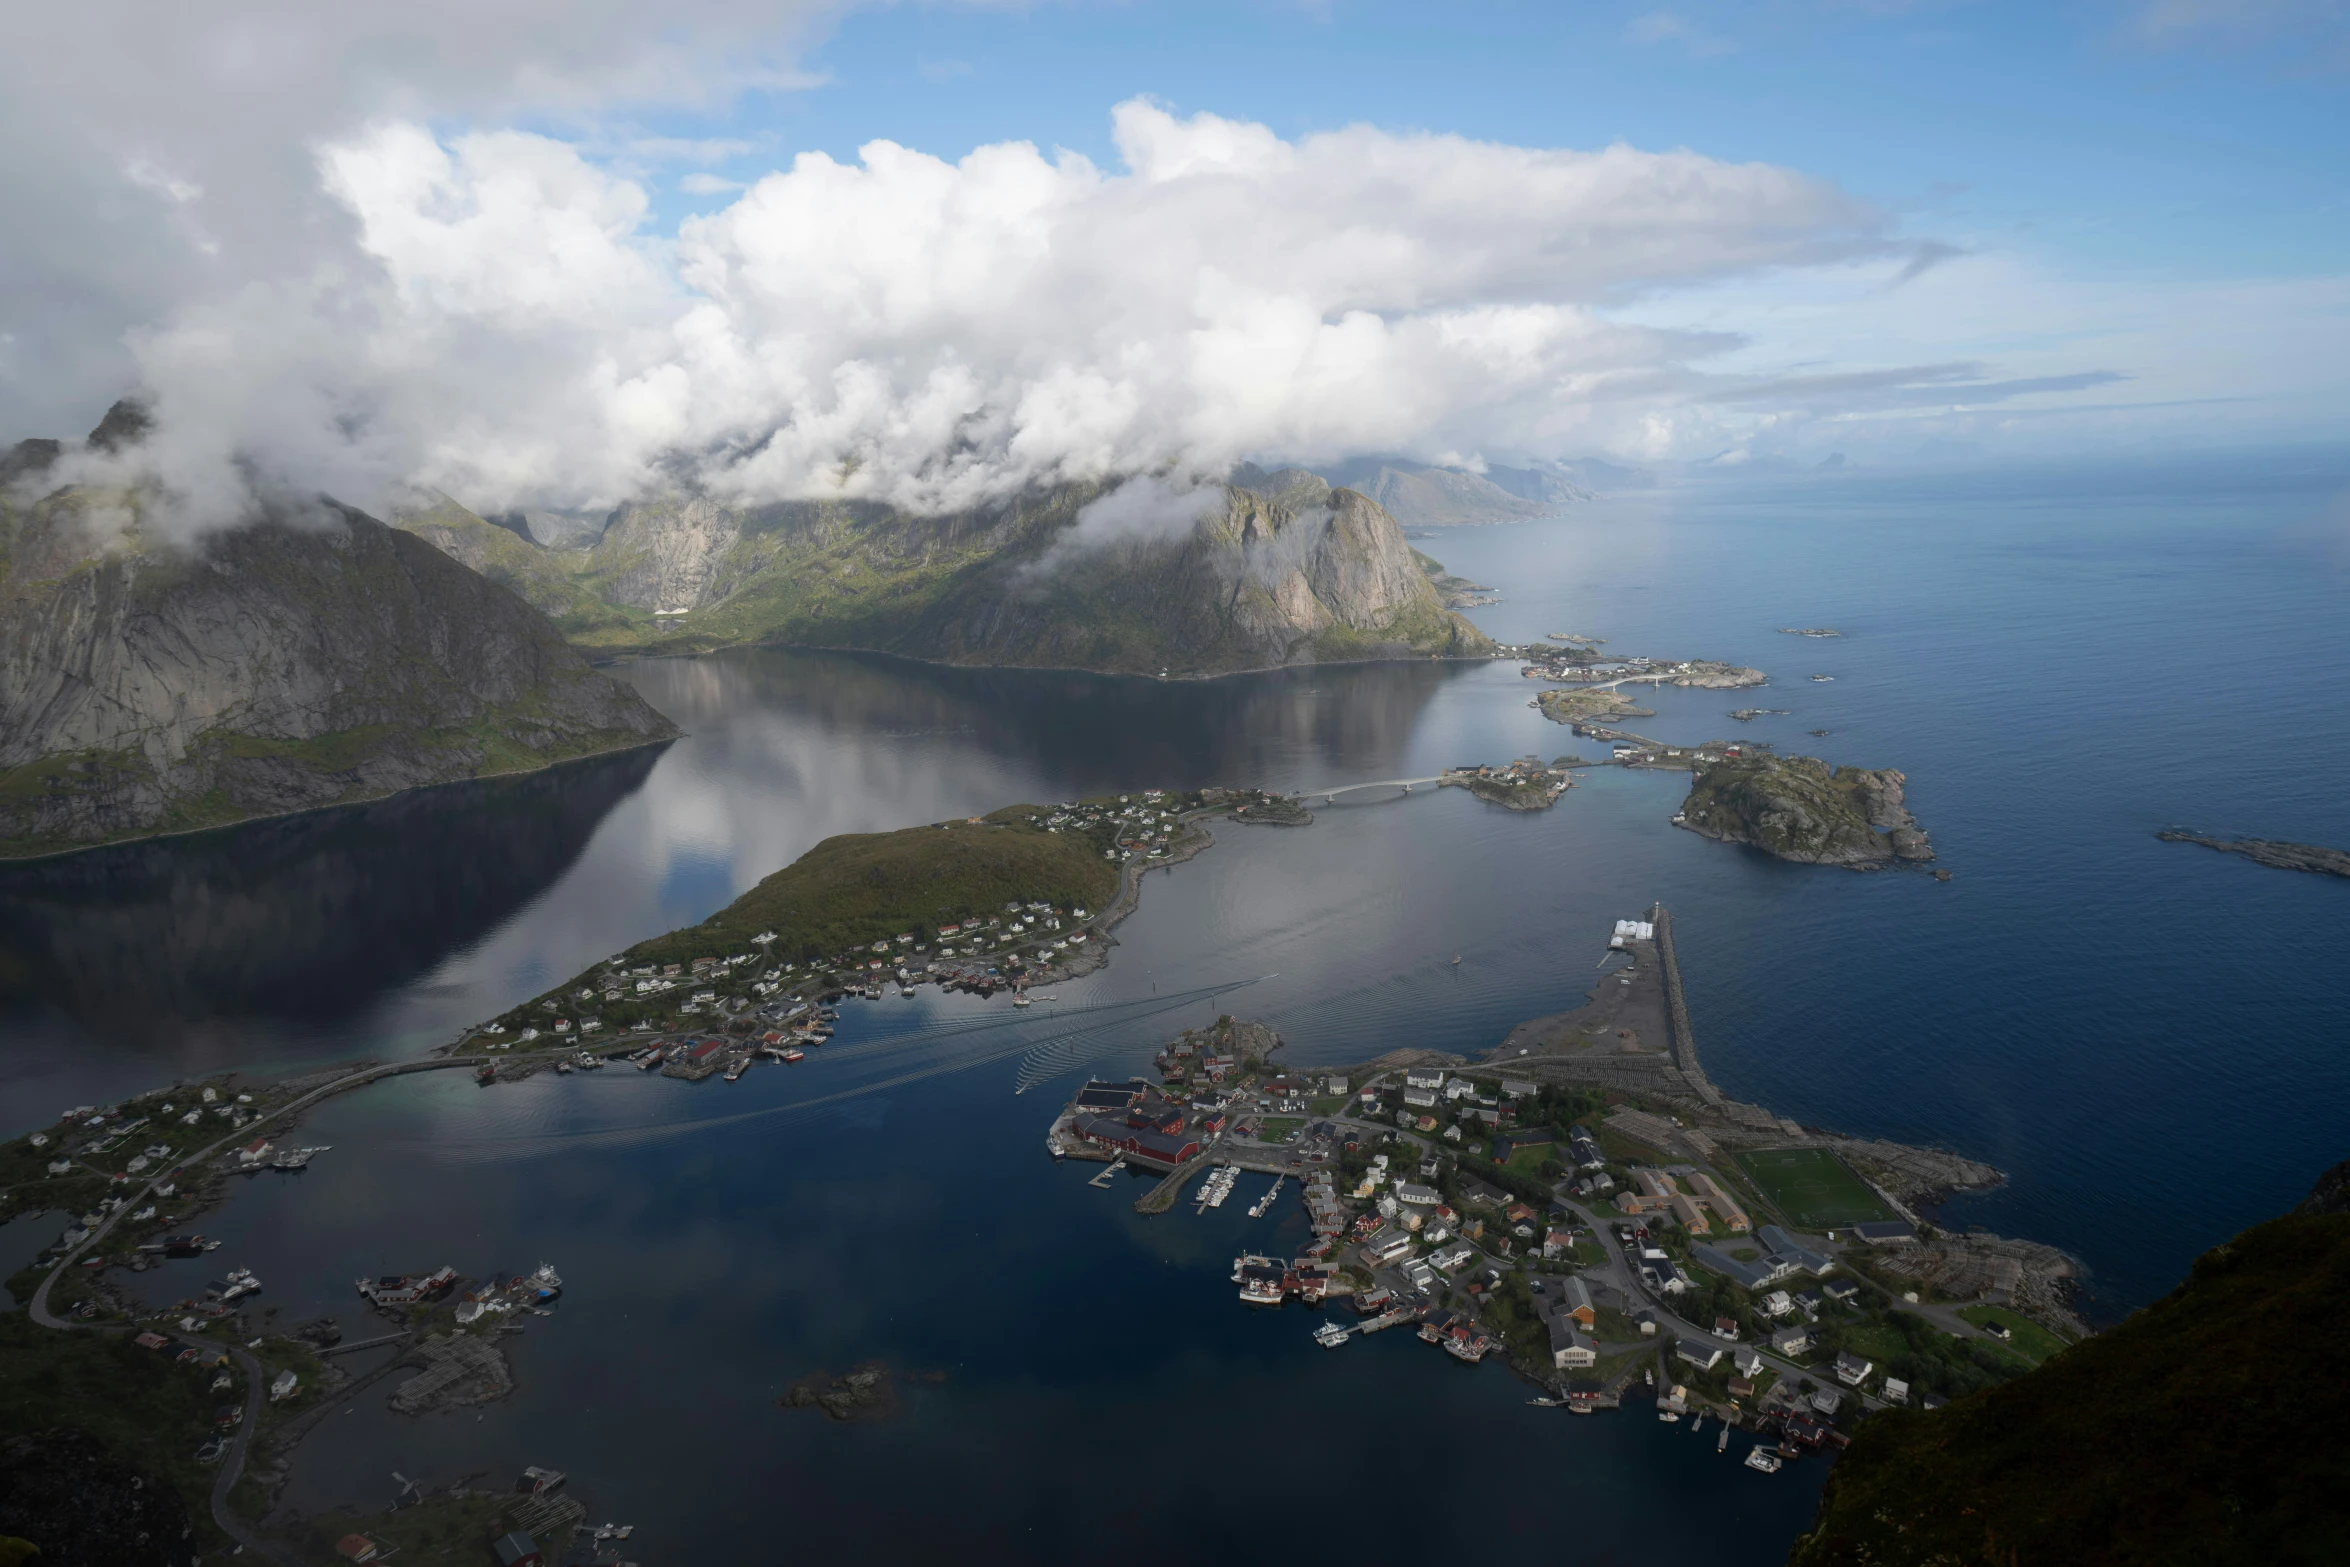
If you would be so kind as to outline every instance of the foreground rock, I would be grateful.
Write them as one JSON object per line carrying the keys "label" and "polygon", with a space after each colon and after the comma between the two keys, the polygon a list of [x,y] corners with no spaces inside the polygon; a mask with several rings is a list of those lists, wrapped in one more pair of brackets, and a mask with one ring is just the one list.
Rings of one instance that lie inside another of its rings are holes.
{"label": "foreground rock", "polygon": [[2267,1562],[2339,1560],[2350,1533],[2338,1443],[2292,1415],[2276,1369],[2290,1365],[2292,1387],[2340,1387],[2350,1376],[2350,1349],[2338,1331],[2339,1303],[2350,1290],[2350,1221],[2337,1198],[2350,1172],[2338,1166],[2300,1210],[2253,1228],[2199,1258],[2179,1289],[2114,1328],[2069,1348],[2026,1376],[1931,1412],[1895,1409],[1871,1416],[1829,1474],[1816,1524],[1791,1555],[1796,1567],[1881,1567],[1966,1562]]}
{"label": "foreground rock", "polygon": [[180,1496],[161,1478],[118,1461],[89,1433],[71,1428],[55,1428],[0,1437],[0,1561],[23,1561],[58,1567],[74,1563],[104,1564],[108,1567],[162,1567],[192,1562],[190,1515]]}
{"label": "foreground rock", "polygon": [[2191,843],[2242,856],[2264,866],[2320,874],[2350,877],[2350,852],[2318,846],[2273,840],[2251,839],[2224,840],[2205,836],[2181,829],[2166,829],[2155,834],[2162,841]]}
{"label": "foreground rock", "polygon": [[373,798],[418,786],[524,770],[673,737],[676,730],[629,688],[592,669],[530,605],[412,537],[331,502],[257,519],[183,546],[148,532],[139,495],[64,488],[27,500],[37,467],[0,495],[0,855],[36,854]]}
{"label": "foreground rock", "polygon": [[1904,803],[1905,774],[1889,769],[1835,768],[1813,757],[1761,755],[1726,759],[1693,773],[1692,787],[1674,824],[1719,841],[1746,844],[1785,860],[1866,869],[1933,860],[1931,845]]}

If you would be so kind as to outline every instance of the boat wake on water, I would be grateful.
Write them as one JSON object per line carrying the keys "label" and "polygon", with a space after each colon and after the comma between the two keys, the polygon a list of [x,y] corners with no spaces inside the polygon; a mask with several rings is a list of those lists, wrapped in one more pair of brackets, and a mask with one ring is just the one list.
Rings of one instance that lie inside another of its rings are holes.
{"label": "boat wake on water", "polygon": [[1016,1093],[1074,1070],[1125,1045],[1110,1036],[1125,1025],[1235,991],[1259,982],[1252,979],[1119,1001],[1058,1008],[1051,1021],[1084,1020],[1082,1027],[1059,1029],[1041,1039],[1027,1037],[976,1051],[956,1048],[966,1036],[1032,1026],[1043,1020],[1027,1016],[961,1020],[825,1051],[826,1061],[904,1069],[826,1094],[729,1114],[601,1127],[582,1127],[517,1135],[402,1140],[452,1163],[507,1163],[584,1147],[635,1146],[668,1137],[696,1134],[753,1121],[791,1122],[847,1102],[948,1074],[1029,1056],[1016,1084]]}

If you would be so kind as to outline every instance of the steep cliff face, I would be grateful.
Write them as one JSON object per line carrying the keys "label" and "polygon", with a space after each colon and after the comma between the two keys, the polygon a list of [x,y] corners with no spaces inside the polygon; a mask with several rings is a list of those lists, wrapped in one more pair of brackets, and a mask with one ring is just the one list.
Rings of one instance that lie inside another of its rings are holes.
{"label": "steep cliff face", "polygon": [[1929,842],[1906,807],[1903,774],[1898,771],[1832,767],[1816,758],[1764,754],[1716,763],[1695,777],[1677,822],[1688,829],[1717,840],[1748,844],[1785,860],[1872,869],[1898,862],[1924,862],[1934,858]]}
{"label": "steep cliff face", "polygon": [[1231,488],[1223,507],[1189,528],[1091,541],[1077,519],[1100,488],[1075,484],[944,517],[914,517],[868,503],[792,503],[736,512],[703,497],[659,497],[623,508],[591,551],[537,550],[511,533],[437,509],[401,517],[400,524],[525,595],[583,645],[685,650],[749,642],[870,649],[950,662],[1202,674],[1320,660],[1488,652],[1492,644],[1442,603],[1391,517],[1365,497],[1291,470],[1266,490]]}
{"label": "steep cliff face", "polygon": [[380,796],[403,788],[528,768],[668,737],[675,730],[632,691],[589,667],[548,622],[512,594],[413,537],[332,504],[214,534],[186,549],[141,536],[134,498],[63,490],[31,503],[0,502],[0,855],[38,853]]}

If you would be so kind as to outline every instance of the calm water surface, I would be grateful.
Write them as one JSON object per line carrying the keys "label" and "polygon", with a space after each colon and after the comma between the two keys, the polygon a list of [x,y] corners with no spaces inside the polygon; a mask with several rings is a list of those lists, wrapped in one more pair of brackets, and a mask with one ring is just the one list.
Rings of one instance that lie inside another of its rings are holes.
{"label": "calm water surface", "polygon": [[[205,1265],[253,1265],[285,1314],[353,1313],[350,1279],[374,1269],[561,1267],[572,1291],[515,1349],[520,1393],[487,1412],[398,1422],[367,1398],[306,1447],[289,1501],[384,1500],[390,1473],[558,1465],[662,1559],[773,1541],[881,1555],[954,1543],[994,1560],[1274,1556],[1317,1500],[1416,1550],[1457,1539],[1451,1512],[1399,1505],[1398,1477],[1477,1500],[1482,1540],[1587,1544],[1602,1559],[1776,1561],[1811,1511],[1820,1465],[1765,1479],[1648,1419],[1575,1421],[1523,1406],[1519,1384],[1394,1335],[1320,1352],[1304,1315],[1240,1309],[1225,1276],[1234,1250],[1269,1238],[1240,1211],[1149,1220],[1041,1155],[1041,1131],[1074,1076],[1136,1067],[1167,1033],[1225,1010],[1272,1021],[1299,1063],[1343,1061],[1406,1043],[1481,1050],[1518,1018],[1579,999],[1611,919],[1661,898],[1675,909],[1700,1044],[1723,1087],[1814,1124],[1951,1146],[2013,1174],[1951,1216],[2067,1246],[2092,1265],[2092,1307],[2115,1313],[2169,1288],[2194,1252],[2290,1202],[2350,1145],[2342,1049],[2350,886],[2153,840],[2163,824],[2346,844],[2350,655],[2338,473],[2237,481],[1927,489],[1869,482],[1609,501],[1556,522],[1446,534],[1421,546],[1508,595],[1478,619],[1503,638],[1587,631],[1619,651],[1738,659],[1774,674],[1765,693],[1663,692],[1641,731],[1684,742],[1735,734],[1906,773],[1952,882],[1787,866],[1671,830],[1672,780],[1597,770],[1552,813],[1514,816],[1455,793],[1327,808],[1307,831],[1229,828],[1208,856],[1153,879],[1109,969],[1029,1013],[939,997],[850,1007],[841,1039],[801,1066],[689,1086],[618,1072],[479,1090],[455,1077],[408,1080],[330,1105],[313,1127],[336,1150],[299,1178],[268,1177],[206,1226],[231,1243]],[[701,917],[823,837],[1116,788],[1237,781],[1299,787],[1428,773],[1447,763],[1576,750],[1509,666],[1403,665],[1290,672],[1200,684],[944,670],[848,656],[748,652],[622,671],[690,734],[664,752],[0,873],[0,1113],[11,1126],[195,1072],[413,1054],[633,940]],[[796,1376],[874,1358],[922,1374],[891,1421],[844,1428],[774,1402]],[[1743,727],[1725,713],[1750,701],[1795,711]],[[1824,623],[1844,639],[1791,639],[1773,628]]]}

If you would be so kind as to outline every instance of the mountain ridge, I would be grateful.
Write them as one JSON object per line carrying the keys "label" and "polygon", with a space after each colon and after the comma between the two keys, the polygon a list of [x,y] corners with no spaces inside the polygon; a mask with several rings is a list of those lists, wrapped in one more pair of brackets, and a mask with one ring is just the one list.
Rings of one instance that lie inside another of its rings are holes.
{"label": "mountain ridge", "polygon": [[1211,676],[1298,663],[1402,657],[1488,655],[1491,641],[1444,605],[1392,517],[1367,498],[1309,477],[1275,495],[1229,486],[1203,516],[1122,533],[1088,523],[1109,486],[1069,483],[944,516],[919,517],[868,501],[789,502],[741,509],[690,492],[650,495],[617,508],[591,548],[545,549],[437,494],[394,516],[395,523],[526,597],[581,647],[598,653],[699,651],[748,643],[876,651],[952,664]]}
{"label": "mountain ridge", "polygon": [[[411,787],[512,772],[673,738],[678,732],[633,691],[590,667],[543,617],[515,595],[408,534],[335,502],[278,507],[184,545],[148,532],[143,495],[64,486],[30,501],[0,492],[0,858],[36,855],[381,797]],[[136,441],[144,423],[111,413],[89,444]]]}

